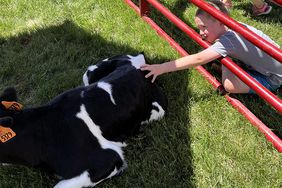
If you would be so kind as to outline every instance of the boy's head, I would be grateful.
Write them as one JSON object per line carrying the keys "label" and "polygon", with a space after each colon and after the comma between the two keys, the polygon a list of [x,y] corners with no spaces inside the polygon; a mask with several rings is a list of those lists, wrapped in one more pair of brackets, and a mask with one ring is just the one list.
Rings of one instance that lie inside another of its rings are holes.
{"label": "boy's head", "polygon": [[[196,24],[200,31],[200,34],[204,40],[205,40],[212,43],[213,42],[226,32],[227,28],[226,26],[217,20],[209,14],[201,9],[199,9],[196,11],[195,20]],[[222,2],[218,0],[210,0],[212,1],[208,2],[213,7],[227,15],[229,15],[229,13]]]}

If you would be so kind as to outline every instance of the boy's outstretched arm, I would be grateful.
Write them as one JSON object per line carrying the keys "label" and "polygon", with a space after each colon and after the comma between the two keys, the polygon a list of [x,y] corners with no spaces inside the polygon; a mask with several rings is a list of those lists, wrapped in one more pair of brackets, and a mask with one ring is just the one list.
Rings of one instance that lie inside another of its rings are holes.
{"label": "boy's outstretched arm", "polygon": [[198,53],[188,56],[183,57],[173,61],[167,62],[160,64],[154,64],[150,65],[146,64],[142,66],[141,65],[141,70],[144,71],[149,71],[149,72],[145,77],[147,78],[151,76],[153,76],[152,82],[154,82],[157,76],[158,76],[165,73],[172,72],[176,71],[190,68],[205,64],[218,58],[222,56],[211,48],[208,48]]}

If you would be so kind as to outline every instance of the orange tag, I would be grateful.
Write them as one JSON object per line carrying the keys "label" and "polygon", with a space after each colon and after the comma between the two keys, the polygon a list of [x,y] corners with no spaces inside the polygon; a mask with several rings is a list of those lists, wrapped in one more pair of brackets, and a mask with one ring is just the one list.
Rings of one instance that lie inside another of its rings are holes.
{"label": "orange tag", "polygon": [[7,142],[7,141],[16,136],[16,133],[10,128],[4,127],[0,125],[0,141],[3,143]]}
{"label": "orange tag", "polygon": [[13,102],[7,101],[3,101],[1,102],[2,104],[6,109],[7,110],[14,111],[18,111],[22,110],[23,107],[24,106],[19,103],[12,101]]}

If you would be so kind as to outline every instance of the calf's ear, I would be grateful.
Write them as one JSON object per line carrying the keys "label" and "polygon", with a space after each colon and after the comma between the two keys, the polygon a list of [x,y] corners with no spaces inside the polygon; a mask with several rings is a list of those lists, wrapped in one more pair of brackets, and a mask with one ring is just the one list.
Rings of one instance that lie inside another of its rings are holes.
{"label": "calf's ear", "polygon": [[10,87],[9,87],[5,89],[3,93],[2,93],[0,97],[0,101],[17,101],[17,93],[15,89],[16,88]]}
{"label": "calf's ear", "polygon": [[13,118],[11,117],[2,117],[4,118],[0,118],[0,126],[8,127],[12,125],[13,123]]}
{"label": "calf's ear", "polygon": [[17,102],[11,101],[12,102],[8,101],[1,101],[0,104],[0,108],[4,110],[5,111],[21,111],[23,109],[23,105]]}

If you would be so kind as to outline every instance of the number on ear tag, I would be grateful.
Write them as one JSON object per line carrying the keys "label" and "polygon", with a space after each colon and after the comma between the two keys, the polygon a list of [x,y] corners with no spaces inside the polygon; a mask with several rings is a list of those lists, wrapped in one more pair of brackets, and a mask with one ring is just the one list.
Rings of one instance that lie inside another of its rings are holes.
{"label": "number on ear tag", "polygon": [[16,134],[11,128],[5,127],[4,127],[0,125],[0,140],[3,144],[4,143],[16,136]]}

